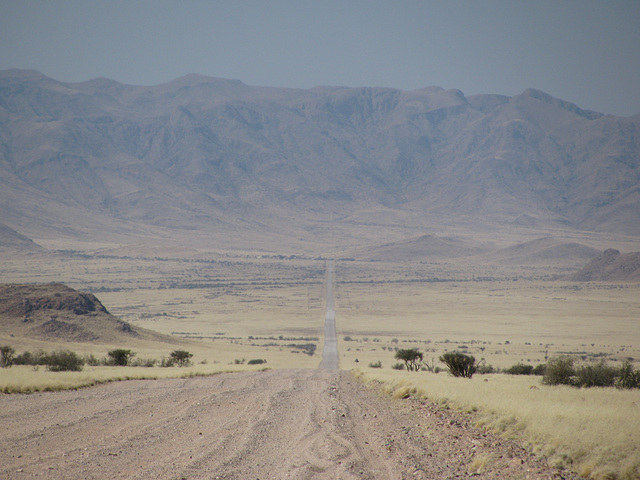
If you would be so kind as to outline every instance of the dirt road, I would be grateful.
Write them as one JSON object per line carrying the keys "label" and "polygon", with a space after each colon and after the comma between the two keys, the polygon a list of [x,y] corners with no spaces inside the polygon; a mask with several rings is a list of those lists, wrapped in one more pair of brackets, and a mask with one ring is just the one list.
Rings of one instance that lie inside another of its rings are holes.
{"label": "dirt road", "polygon": [[478,478],[560,478],[516,446],[473,429],[462,420],[434,406],[385,398],[367,389],[343,371],[319,370],[284,370],[181,379],[118,382],[76,391],[0,396],[0,478],[97,479],[115,478],[142,479],[440,479],[468,476],[475,469],[474,464],[486,464]]}
{"label": "dirt road", "polygon": [[324,344],[321,363],[318,368],[335,370],[339,368],[339,359],[337,345],[336,322],[333,288],[334,260],[327,261],[326,274],[326,306],[325,317]]}

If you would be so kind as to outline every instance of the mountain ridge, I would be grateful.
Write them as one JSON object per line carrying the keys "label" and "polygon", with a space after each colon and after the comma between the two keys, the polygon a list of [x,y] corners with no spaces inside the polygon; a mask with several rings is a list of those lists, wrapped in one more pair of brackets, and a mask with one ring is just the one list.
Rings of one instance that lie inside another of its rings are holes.
{"label": "mountain ridge", "polygon": [[129,239],[139,234],[167,239],[187,230],[223,239],[222,231],[282,237],[283,230],[302,241],[318,226],[345,222],[319,243],[350,241],[348,217],[384,210],[388,216],[421,218],[414,233],[428,231],[425,226],[469,217],[491,224],[504,225],[526,216],[545,226],[560,226],[570,229],[640,235],[640,116],[616,117],[586,110],[533,88],[513,97],[498,95],[465,95],[458,90],[433,87],[410,91],[378,87],[317,87],[307,90],[249,86],[239,81],[192,74],[152,87],[126,85],[105,78],[73,83],[59,82],[34,71],[0,70],[0,222],[34,239],[67,232],[70,237],[92,239],[124,232]]}

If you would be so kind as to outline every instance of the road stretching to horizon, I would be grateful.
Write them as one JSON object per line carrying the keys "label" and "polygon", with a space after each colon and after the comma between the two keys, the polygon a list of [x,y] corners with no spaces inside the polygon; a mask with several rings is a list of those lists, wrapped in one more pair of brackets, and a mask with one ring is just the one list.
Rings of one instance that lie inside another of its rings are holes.
{"label": "road stretching to horizon", "polygon": [[325,321],[324,344],[322,358],[319,367],[321,369],[338,370],[339,366],[339,360],[337,346],[334,295],[333,297],[333,282],[335,263],[333,260],[328,260],[326,264],[326,306]]}
{"label": "road stretching to horizon", "polygon": [[[38,477],[53,480],[118,478],[127,479],[166,478],[240,480],[255,478],[313,480],[337,479],[352,480],[379,480],[465,478],[472,474],[479,480],[511,478],[559,478],[578,479],[564,470],[561,474],[513,443],[472,426],[470,420],[428,402],[413,403],[403,407],[355,381],[349,373],[339,369],[334,302],[334,261],[327,261],[326,274],[325,342],[319,369],[281,369],[231,373],[202,377],[115,382],[82,389],[24,395],[0,395],[0,478],[10,480]],[[476,459],[492,459],[481,467],[474,467]]]}

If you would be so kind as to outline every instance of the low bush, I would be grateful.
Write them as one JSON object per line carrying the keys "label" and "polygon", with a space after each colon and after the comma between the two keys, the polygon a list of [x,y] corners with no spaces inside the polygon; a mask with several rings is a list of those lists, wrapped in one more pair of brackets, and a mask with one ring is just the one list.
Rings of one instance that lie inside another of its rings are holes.
{"label": "low bush", "polygon": [[504,373],[514,375],[529,375],[533,374],[534,366],[521,363],[518,363],[504,370]]}
{"label": "low bush", "polygon": [[588,388],[591,387],[607,387],[614,386],[619,373],[619,370],[614,367],[607,365],[605,361],[601,360],[600,362],[593,362],[579,366],[576,370],[575,379],[574,381],[576,386]]}
{"label": "low bush", "polygon": [[618,376],[616,380],[616,387],[626,389],[636,388],[640,388],[640,371],[634,371],[633,366],[630,361],[625,361],[620,368],[618,372]]}
{"label": "low bush", "polygon": [[84,361],[77,353],[67,350],[52,353],[47,356],[47,369],[52,372],[73,371],[81,371],[84,365]]}
{"label": "low bush", "polygon": [[395,370],[404,370],[404,364],[399,362],[397,363],[393,364],[391,368]]}
{"label": "low bush", "polygon": [[476,365],[476,373],[481,374],[493,374],[497,372],[495,368],[490,364],[487,364],[483,361],[482,361]]}
{"label": "low bush", "polygon": [[475,362],[475,357],[456,351],[451,352],[447,352],[440,357],[440,361],[444,363],[449,369],[450,374],[456,377],[471,378],[477,369]]}
{"label": "low bush", "polygon": [[381,361],[377,361],[369,363],[369,367],[372,368],[382,368],[382,364]]}
{"label": "low bush", "polygon": [[593,387],[608,387],[615,386],[619,388],[640,388],[640,371],[635,371],[630,361],[625,362],[618,368],[609,365],[603,360],[575,366],[575,359],[566,355],[551,358],[546,366],[542,382],[547,385],[569,385],[586,388]]}
{"label": "low bush", "polygon": [[86,365],[92,366],[96,366],[105,365],[107,362],[106,358],[99,359],[92,354],[84,355],[83,359]]}
{"label": "low bush", "polygon": [[265,359],[252,359],[247,362],[249,366],[250,365],[255,365],[267,363],[267,360]]}
{"label": "low bush", "polygon": [[575,371],[574,365],[575,359],[567,355],[561,355],[550,358],[546,366],[545,372],[542,381],[543,384],[550,385],[571,385],[574,383]]}
{"label": "low bush", "polygon": [[42,350],[41,350],[34,353],[26,351],[21,354],[16,356],[14,360],[14,364],[19,365],[46,365],[47,363],[48,354]]}
{"label": "low bush", "polygon": [[155,365],[159,363],[158,360],[154,359],[146,358],[135,358],[137,359],[133,359],[129,362],[129,366],[150,368],[155,366]]}
{"label": "low bush", "polygon": [[533,368],[533,375],[542,376],[545,374],[546,370],[546,364],[540,364]]}

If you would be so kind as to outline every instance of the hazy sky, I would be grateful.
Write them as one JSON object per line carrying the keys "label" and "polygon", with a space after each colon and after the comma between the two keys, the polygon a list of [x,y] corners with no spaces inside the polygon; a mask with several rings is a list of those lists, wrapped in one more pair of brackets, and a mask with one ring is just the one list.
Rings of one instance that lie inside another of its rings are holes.
{"label": "hazy sky", "polygon": [[462,90],[465,94],[490,93],[516,95],[530,86],[592,110],[620,115],[640,114],[640,0],[472,0],[468,1],[286,0],[171,1],[163,0],[0,0],[0,68],[32,68],[61,81],[81,81],[103,76],[129,84],[152,85],[163,83],[189,73],[238,79],[250,85],[306,88],[318,85],[364,86],[385,86],[411,90],[434,85]]}

